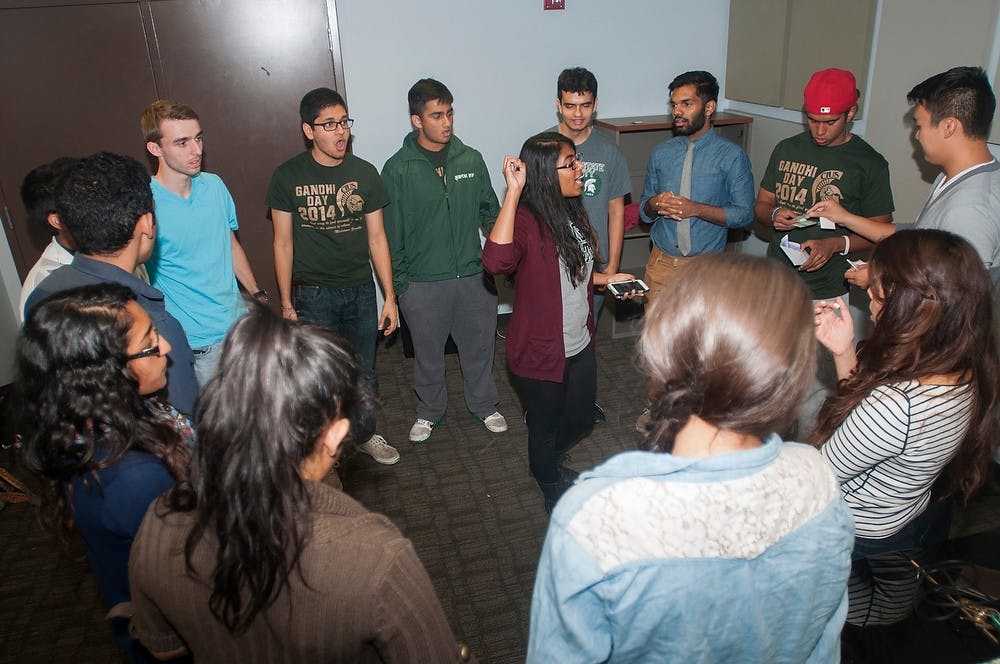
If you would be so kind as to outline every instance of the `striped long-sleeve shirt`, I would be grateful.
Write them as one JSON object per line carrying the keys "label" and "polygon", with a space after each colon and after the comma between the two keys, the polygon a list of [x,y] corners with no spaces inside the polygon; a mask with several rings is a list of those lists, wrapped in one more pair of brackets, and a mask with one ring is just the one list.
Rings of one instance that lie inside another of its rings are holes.
{"label": "striped long-sleeve shirt", "polygon": [[857,536],[874,539],[889,537],[898,532],[925,509],[929,501],[931,486],[947,463],[956,453],[968,430],[973,402],[973,392],[970,385],[923,385],[915,380],[875,388],[851,413],[823,446],[821,452],[832,466],[840,484],[844,498],[855,519]]}

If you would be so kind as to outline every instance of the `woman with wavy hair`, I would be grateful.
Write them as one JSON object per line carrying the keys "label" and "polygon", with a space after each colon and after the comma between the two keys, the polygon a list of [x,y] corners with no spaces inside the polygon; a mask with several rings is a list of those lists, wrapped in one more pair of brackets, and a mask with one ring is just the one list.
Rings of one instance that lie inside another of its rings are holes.
{"label": "woman with wavy hair", "polygon": [[334,465],[347,439],[367,440],[374,428],[373,397],[362,387],[363,373],[358,359],[345,340],[332,330],[282,319],[257,305],[233,326],[224,343],[218,368],[202,393],[191,478],[151,506],[133,549],[130,570],[134,609],[133,629],[145,645],[163,659],[190,651],[199,662],[273,661],[428,662],[459,661],[461,648],[451,632],[430,581],[410,542],[384,517],[369,512],[351,498],[322,481]]}
{"label": "woman with wavy hair", "polygon": [[580,478],[555,507],[543,549],[533,597],[528,661],[791,662],[838,662],[840,633],[846,609],[846,583],[854,531],[830,469],[812,446],[783,442],[776,433],[791,426],[815,371],[815,345],[812,302],[806,285],[791,271],[771,260],[735,254],[711,254],[695,258],[648,310],[639,350],[657,394],[642,451],[622,452]]}
{"label": "woman with wavy hair", "polygon": [[931,533],[931,487],[948,465],[947,492],[966,500],[989,478],[992,467],[991,449],[1000,439],[997,417],[1000,366],[992,326],[991,283],[978,255],[968,241],[942,230],[899,231],[876,245],[869,264],[872,332],[856,353],[853,325],[842,300],[817,306],[816,336],[833,353],[840,383],[837,393],[828,398],[810,438],[835,469],[844,498],[855,517],[857,531],[854,558],[920,547]]}
{"label": "woman with wavy hair", "polygon": [[168,342],[159,336],[147,312],[137,302],[134,293],[126,287],[108,283],[81,287],[61,292],[47,299],[27,317],[17,347],[18,379],[14,413],[19,419],[22,463],[46,479],[42,520],[65,540],[75,528],[80,533],[100,590],[111,609],[108,615],[115,637],[134,661],[145,661],[149,658],[127,634],[129,592],[127,566],[130,548],[146,509],[156,497],[186,477],[192,429],[186,419],[154,394],[165,388]]}
{"label": "woman with wavy hair", "polygon": [[488,273],[512,275],[516,300],[506,340],[507,361],[516,389],[526,409],[530,469],[543,494],[548,512],[577,475],[563,466],[564,453],[592,427],[596,385],[596,365],[593,345],[594,321],[592,307],[594,287],[634,279],[634,275],[594,273],[593,268],[599,242],[581,201],[583,162],[572,141],[556,132],[536,134],[525,142],[518,158],[506,156],[502,170],[508,187],[499,216],[484,247],[483,264]]}

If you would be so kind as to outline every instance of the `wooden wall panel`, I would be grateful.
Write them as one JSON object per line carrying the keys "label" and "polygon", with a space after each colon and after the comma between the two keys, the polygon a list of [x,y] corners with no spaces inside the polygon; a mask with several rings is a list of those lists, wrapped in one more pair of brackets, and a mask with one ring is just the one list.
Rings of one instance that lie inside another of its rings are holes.
{"label": "wooden wall panel", "polygon": [[160,94],[191,106],[198,112],[205,135],[205,169],[221,176],[236,199],[241,239],[260,284],[276,296],[270,221],[265,218],[264,198],[273,168],[304,148],[297,107],[304,93],[320,85],[337,89],[330,35],[336,35],[336,25],[330,26],[325,0],[262,0],[248,3],[237,0],[169,0],[149,3],[151,23],[155,36],[154,58]]}
{"label": "wooden wall panel", "polygon": [[142,158],[144,149],[137,130],[137,109],[156,93],[138,4],[130,3],[0,10],[0,88],[4,102],[0,106],[0,185],[6,195],[15,227],[4,224],[22,280],[49,240],[49,234],[27,221],[19,196],[20,183],[30,169],[61,156],[81,156],[105,149]]}

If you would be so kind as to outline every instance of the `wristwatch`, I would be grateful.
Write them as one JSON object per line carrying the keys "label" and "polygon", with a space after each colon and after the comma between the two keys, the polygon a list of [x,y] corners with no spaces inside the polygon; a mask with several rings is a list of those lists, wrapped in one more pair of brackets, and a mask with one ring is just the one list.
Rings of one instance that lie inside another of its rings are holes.
{"label": "wristwatch", "polygon": [[270,299],[268,294],[265,289],[260,289],[252,294],[252,298],[253,297],[263,304],[269,303]]}

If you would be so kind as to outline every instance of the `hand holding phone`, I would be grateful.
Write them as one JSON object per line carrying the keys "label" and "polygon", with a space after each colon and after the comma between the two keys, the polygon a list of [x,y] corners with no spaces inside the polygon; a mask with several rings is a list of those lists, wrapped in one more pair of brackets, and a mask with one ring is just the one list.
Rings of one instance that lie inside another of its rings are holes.
{"label": "hand holding phone", "polygon": [[607,289],[616,297],[622,297],[640,295],[649,291],[648,286],[639,278],[634,280],[619,282],[614,282],[607,284]]}

